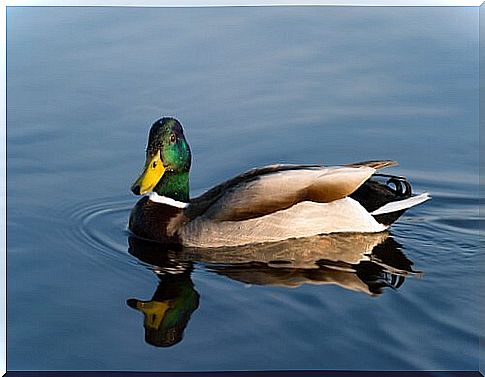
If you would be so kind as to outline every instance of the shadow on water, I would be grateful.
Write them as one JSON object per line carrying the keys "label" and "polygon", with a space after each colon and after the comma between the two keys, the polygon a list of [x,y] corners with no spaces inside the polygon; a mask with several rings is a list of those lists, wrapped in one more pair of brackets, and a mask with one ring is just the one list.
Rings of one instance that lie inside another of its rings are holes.
{"label": "shadow on water", "polygon": [[419,273],[412,268],[413,264],[402,251],[402,246],[387,233],[377,234],[349,234],[331,235],[281,241],[276,243],[253,245],[234,248],[200,249],[179,249],[140,239],[133,236],[129,237],[129,253],[147,265],[159,277],[159,283],[151,299],[147,301],[131,298],[127,300],[128,306],[143,313],[144,317],[145,340],[149,344],[159,347],[170,347],[181,341],[186,327],[192,314],[199,306],[200,297],[194,286],[191,277],[194,263],[201,263],[209,271],[246,284],[277,286],[292,288],[307,284],[333,284],[352,291],[363,292],[372,296],[379,296],[387,288],[398,289],[404,282],[407,275]]}

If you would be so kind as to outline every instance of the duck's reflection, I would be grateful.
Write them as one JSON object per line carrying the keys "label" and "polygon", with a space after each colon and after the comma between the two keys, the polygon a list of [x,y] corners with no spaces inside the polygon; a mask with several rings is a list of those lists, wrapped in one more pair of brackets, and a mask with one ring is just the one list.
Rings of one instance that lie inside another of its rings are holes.
{"label": "duck's reflection", "polygon": [[127,303],[130,307],[143,313],[144,317],[145,341],[149,344],[159,347],[171,347],[182,340],[183,334],[192,314],[199,307],[199,296],[191,279],[192,263],[172,259],[167,251],[158,244],[130,237],[129,242],[130,246],[129,252],[142,261],[151,265],[160,280],[151,300],[146,301],[135,299],[128,299]]}
{"label": "duck's reflection", "polygon": [[180,342],[191,315],[199,306],[199,295],[195,289],[191,279],[194,262],[201,263],[210,271],[247,284],[297,287],[303,284],[334,284],[347,289],[366,293],[373,296],[381,294],[386,287],[399,288],[408,274],[417,272],[412,269],[413,262],[408,259],[401,250],[401,245],[386,233],[377,234],[344,234],[323,236],[234,248],[202,249],[173,249],[160,244],[132,237],[129,238],[129,253],[149,265],[159,278],[159,284],[150,302],[130,298],[127,302],[129,306],[144,313],[145,342],[155,346],[168,347]]}

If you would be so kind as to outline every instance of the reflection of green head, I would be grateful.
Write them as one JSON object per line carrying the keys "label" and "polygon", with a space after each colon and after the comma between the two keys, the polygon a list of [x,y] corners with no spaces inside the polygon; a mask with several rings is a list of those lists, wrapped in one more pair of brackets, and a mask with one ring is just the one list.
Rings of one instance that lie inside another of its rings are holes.
{"label": "reflection of green head", "polygon": [[199,304],[199,295],[195,290],[189,274],[185,279],[177,279],[161,282],[160,283],[155,293],[150,301],[142,301],[135,299],[128,299],[127,304],[131,307],[144,313],[144,317],[145,339],[147,343],[159,347],[170,347],[181,341],[183,336],[183,332],[189,321],[192,313],[196,310]]}

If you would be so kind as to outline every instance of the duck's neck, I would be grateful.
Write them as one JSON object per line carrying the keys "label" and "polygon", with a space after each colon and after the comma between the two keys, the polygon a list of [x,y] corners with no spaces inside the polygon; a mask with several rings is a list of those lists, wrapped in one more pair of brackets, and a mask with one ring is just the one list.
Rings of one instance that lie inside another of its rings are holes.
{"label": "duck's neck", "polygon": [[172,172],[166,171],[159,182],[155,187],[153,191],[159,195],[167,197],[173,199],[177,201],[188,203],[190,199],[189,196],[189,172]]}

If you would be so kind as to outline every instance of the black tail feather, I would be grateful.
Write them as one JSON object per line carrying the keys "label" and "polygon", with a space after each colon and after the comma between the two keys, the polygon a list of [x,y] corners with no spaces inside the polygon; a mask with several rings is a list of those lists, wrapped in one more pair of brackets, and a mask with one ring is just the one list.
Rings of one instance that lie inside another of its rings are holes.
{"label": "black tail feather", "polygon": [[[405,177],[381,174],[375,174],[352,194],[349,196],[353,199],[358,201],[368,212],[372,212],[390,202],[406,199],[412,196],[412,187]],[[374,216],[379,223],[386,225],[390,225],[400,217],[406,210],[400,210],[398,211]]]}

